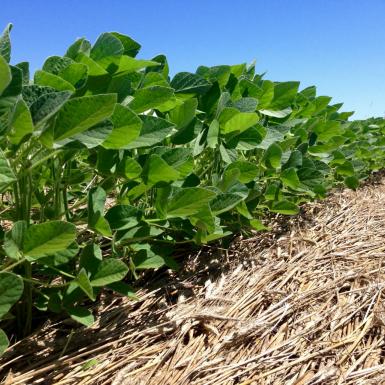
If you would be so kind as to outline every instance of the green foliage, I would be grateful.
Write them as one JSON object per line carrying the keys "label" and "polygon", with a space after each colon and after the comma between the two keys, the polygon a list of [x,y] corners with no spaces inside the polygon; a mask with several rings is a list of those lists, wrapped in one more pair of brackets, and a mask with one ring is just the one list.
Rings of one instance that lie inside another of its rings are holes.
{"label": "green foliage", "polygon": [[[64,56],[50,56],[30,80],[28,63],[11,64],[10,24],[0,37],[0,167],[1,219],[12,227],[2,232],[0,256],[0,319],[17,315],[16,321],[4,331],[20,337],[30,333],[35,310],[66,314],[87,327],[95,321],[89,307],[105,288],[135,299],[131,283],[140,276],[142,270],[166,267],[177,269],[179,264],[172,258],[174,248],[180,245],[209,243],[241,231],[247,233],[266,230],[261,219],[269,212],[295,216],[302,202],[323,197],[332,186],[343,185],[355,189],[368,174],[383,167],[385,156],[385,120],[348,121],[351,113],[339,112],[341,105],[331,105],[329,97],[317,96],[315,86],[299,91],[299,82],[272,82],[254,73],[254,67],[245,64],[199,67],[195,73],[182,72],[169,79],[167,58],[162,54],[149,60],[135,58],[141,46],[129,37],[116,32],[103,33],[93,45],[83,38],[71,45]],[[6,349],[8,342],[5,332],[0,329],[0,353]]]}

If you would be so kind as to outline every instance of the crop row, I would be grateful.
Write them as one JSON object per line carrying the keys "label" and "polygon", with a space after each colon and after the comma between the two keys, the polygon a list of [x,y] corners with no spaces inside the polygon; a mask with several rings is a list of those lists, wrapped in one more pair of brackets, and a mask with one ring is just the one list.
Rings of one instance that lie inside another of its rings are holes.
{"label": "crop row", "polygon": [[[50,56],[30,78],[28,62],[10,65],[10,24],[0,38],[0,156],[1,230],[0,314],[4,330],[20,337],[30,333],[37,315],[41,318],[41,312],[69,314],[72,318],[86,325],[94,321],[92,313],[87,307],[106,287],[125,295],[134,296],[129,283],[136,279],[142,270],[164,266],[177,269],[177,263],[173,258],[173,248],[191,244],[206,244],[242,231],[246,233],[266,229],[261,220],[267,212],[296,215],[302,202],[324,197],[331,187],[343,184],[354,189],[371,171],[381,169],[385,155],[384,123],[382,119],[363,121],[347,121],[352,112],[340,112],[341,104],[330,104],[331,97],[317,96],[315,86],[299,90],[299,82],[272,82],[255,73],[254,64],[200,66],[195,73],[181,72],[170,78],[166,56],[160,54],[150,60],[136,59],[141,46],[129,37],[115,32],[102,34],[92,46],[84,37],[71,45],[64,56]],[[8,345],[6,332],[0,331],[0,351]]]}

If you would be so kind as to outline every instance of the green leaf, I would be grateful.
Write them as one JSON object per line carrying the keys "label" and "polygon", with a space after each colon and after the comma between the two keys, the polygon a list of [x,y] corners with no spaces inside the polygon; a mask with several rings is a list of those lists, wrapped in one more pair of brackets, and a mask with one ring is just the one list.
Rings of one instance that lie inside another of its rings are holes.
{"label": "green leaf", "polygon": [[256,219],[252,219],[251,221],[250,219],[250,224],[253,228],[254,230],[259,231],[265,230],[269,230],[269,228],[264,225],[263,224],[260,220]]}
{"label": "green leaf", "polygon": [[118,166],[117,171],[119,175],[123,176],[128,179],[135,179],[139,177],[142,172],[142,169],[140,165],[136,160],[131,158],[127,156],[125,156]]}
{"label": "green leaf", "polygon": [[110,34],[119,39],[122,44],[124,49],[123,54],[128,56],[135,57],[139,51],[141,47],[141,45],[131,38],[129,36],[121,34],[117,32],[110,32]]}
{"label": "green leaf", "polygon": [[[42,125],[57,113],[58,111],[70,97],[73,94],[69,91],[63,91],[59,92],[47,92],[38,97],[36,101],[31,104],[30,109],[32,118],[35,125]],[[35,86],[40,88],[43,92],[49,87],[43,87]]]}
{"label": "green leaf", "polygon": [[126,147],[130,143],[134,141],[139,136],[142,125],[141,119],[132,111],[127,107],[125,107],[119,104],[116,104],[114,111],[111,117],[111,120],[113,124],[113,130],[108,136],[102,144],[103,147],[109,149],[121,149]]}
{"label": "green leaf", "polygon": [[143,173],[143,179],[146,184],[151,186],[156,184],[159,182],[163,182],[168,183],[177,180],[179,177],[179,172],[172,167],[167,164],[161,157],[153,153],[149,158],[144,168]]}
{"label": "green leaf", "polygon": [[268,148],[265,153],[264,156],[264,162],[267,167],[272,168],[277,168],[281,166],[282,151],[281,147],[277,144],[276,143],[272,143]]}
{"label": "green leaf", "polygon": [[291,152],[291,153],[288,160],[287,161],[283,166],[282,168],[284,169],[291,168],[297,168],[302,166],[303,162],[303,156],[301,152],[297,150],[295,150]]}
{"label": "green leaf", "polygon": [[198,106],[198,102],[196,98],[186,99],[181,105],[176,107],[170,111],[169,116],[170,121],[174,123],[179,130],[185,127],[192,121],[195,116],[197,107]]}
{"label": "green leaf", "polygon": [[23,293],[24,287],[23,281],[20,276],[10,272],[0,272],[0,319],[9,312],[13,305],[19,300]]}
{"label": "green leaf", "polygon": [[15,65],[15,66],[21,70],[22,72],[22,76],[23,80],[22,82],[23,86],[25,86],[29,84],[30,75],[29,64],[28,62],[21,62]]}
{"label": "green leaf", "polygon": [[68,83],[69,83],[73,86],[78,88],[84,85],[86,81],[88,73],[88,67],[84,64],[75,62],[71,59],[67,57],[51,56],[45,62],[43,66],[43,71],[50,73],[59,77],[63,79]]}
{"label": "green leaf", "polygon": [[129,269],[125,263],[118,259],[110,258],[111,259],[106,259],[101,262],[95,274],[91,278],[91,285],[94,287],[99,287],[108,285],[114,282],[121,281],[126,275]]}
{"label": "green leaf", "polygon": [[37,263],[43,265],[50,266],[54,266],[54,267],[68,264],[71,260],[73,260],[78,253],[79,249],[79,248],[76,242],[73,242],[65,249],[61,251],[55,253],[46,257],[43,257],[36,260]]}
{"label": "green leaf", "polygon": [[172,123],[164,119],[153,116],[144,115],[140,117],[143,123],[140,133],[138,138],[133,141],[126,146],[127,149],[133,149],[152,146],[160,142],[166,138],[172,131],[174,127]]}
{"label": "green leaf", "polygon": [[91,49],[91,45],[89,41],[84,38],[79,38],[69,47],[65,55],[65,56],[75,60],[78,54],[81,53],[88,55],[89,55]]}
{"label": "green leaf", "polygon": [[215,221],[209,204],[207,204],[197,213],[190,217],[189,218],[190,222],[196,227],[200,229],[202,229],[209,233],[211,233],[215,232]]}
{"label": "green leaf", "polygon": [[79,267],[84,269],[91,274],[95,274],[97,270],[99,265],[103,259],[102,252],[99,246],[93,242],[86,245],[83,249],[80,255]]}
{"label": "green leaf", "polygon": [[271,212],[283,214],[288,215],[293,215],[298,214],[299,210],[298,206],[294,203],[286,200],[281,200],[283,201],[273,202],[273,203],[270,209]]}
{"label": "green leaf", "polygon": [[180,217],[186,217],[197,213],[209,203],[216,195],[216,193],[210,190],[204,188],[196,187],[189,188],[184,188],[180,190],[172,196],[168,203],[167,210],[167,218]]}
{"label": "green leaf", "polygon": [[156,86],[150,86],[143,88],[137,90],[134,95],[134,99],[129,103],[129,107],[134,111],[138,113],[143,112],[147,110],[155,108],[159,106],[170,99],[174,94],[173,89],[168,87],[160,86],[154,85]]}
{"label": "green leaf", "polygon": [[135,269],[139,270],[150,269],[156,269],[161,267],[165,265],[166,263],[165,258],[160,255],[156,254],[150,250],[148,250],[142,249],[135,253],[135,254],[133,258],[133,262],[135,266]]}
{"label": "green leaf", "polygon": [[117,282],[115,282],[107,285],[107,287],[113,290],[118,293],[128,297],[135,300],[139,300],[139,299],[136,295],[134,289],[129,285],[121,281]]}
{"label": "green leaf", "polygon": [[105,236],[111,236],[111,230],[109,224],[103,215],[104,211],[104,207],[106,199],[106,193],[104,189],[100,186],[90,190],[88,197],[88,227],[96,231]]}
{"label": "green leaf", "polygon": [[207,92],[211,88],[211,84],[205,79],[199,75],[187,72],[180,72],[175,75],[171,82],[171,87],[173,87],[176,93],[186,93],[184,94],[192,93],[201,95]]}
{"label": "green leaf", "polygon": [[68,100],[60,110],[57,116],[53,136],[54,141],[58,141],[69,137],[84,131],[110,116],[114,110],[116,102],[116,95],[110,94],[105,95],[85,96]]}
{"label": "green leaf", "polygon": [[175,170],[179,172],[181,178],[185,178],[193,172],[194,166],[194,160],[192,154],[191,148],[182,147],[172,148],[165,147],[160,149],[159,154],[161,155],[162,159],[166,161],[168,165],[172,166]]}
{"label": "green leaf", "polygon": [[214,215],[218,215],[222,213],[230,210],[236,206],[245,199],[241,196],[233,193],[225,193],[223,194],[219,194],[210,202],[210,206],[211,210]]}
{"label": "green leaf", "polygon": [[254,112],[256,109],[258,104],[258,100],[256,98],[248,97],[244,97],[240,99],[239,99],[233,103],[233,106],[239,110],[241,112]]}
{"label": "green leaf", "polygon": [[9,345],[9,341],[7,336],[3,330],[1,328],[0,331],[0,355],[1,355],[5,352]]}
{"label": "green leaf", "polygon": [[13,226],[11,230],[6,232],[4,238],[4,242],[3,247],[5,252],[8,257],[14,260],[18,260],[22,258],[22,251],[24,239],[25,232],[27,228],[27,222],[23,220],[18,221],[14,222]]}
{"label": "green leaf", "polygon": [[16,145],[20,143],[23,138],[27,135],[32,133],[34,129],[32,118],[30,111],[27,105],[21,98],[17,103],[13,112],[11,123],[11,129],[8,135],[9,140],[11,143]]}
{"label": "green leaf", "polygon": [[138,242],[149,239],[153,239],[164,232],[164,230],[158,227],[146,225],[137,226],[126,231],[121,231],[117,232],[116,237],[116,243],[118,244]]}
{"label": "green leaf", "polygon": [[27,259],[33,261],[41,257],[48,256],[66,249],[69,245],[75,241],[76,235],[76,226],[71,223],[60,221],[50,221],[39,224],[31,225],[25,232],[23,244],[23,252]]}
{"label": "green leaf", "polygon": [[10,83],[12,78],[11,73],[10,67],[8,65],[5,59],[1,56],[0,57],[0,96],[6,88],[7,88]]}
{"label": "green leaf", "polygon": [[80,63],[76,63],[74,62],[62,70],[59,74],[60,77],[71,84],[76,88],[80,88],[86,83],[88,75],[88,67],[84,64]]}
{"label": "green leaf", "polygon": [[232,168],[228,169],[228,166],[225,170],[221,179],[218,183],[217,186],[222,192],[226,192],[235,184],[236,184],[239,179],[240,175],[240,170],[237,168]]}
{"label": "green leaf", "polygon": [[10,22],[4,30],[0,37],[0,56],[1,56],[8,62],[10,62],[11,54],[11,49],[10,32],[13,26]]}
{"label": "green leaf", "polygon": [[284,185],[293,189],[300,187],[300,181],[296,172],[295,168],[291,167],[282,171],[281,175],[280,177]]}
{"label": "green leaf", "polygon": [[274,84],[274,96],[269,109],[277,111],[283,110],[288,107],[293,103],[298,92],[299,84],[301,83],[292,81],[290,82],[282,82]]}
{"label": "green leaf", "polygon": [[336,171],[337,174],[345,176],[354,176],[355,173],[354,168],[352,162],[348,161],[345,161],[344,163],[337,166]]}
{"label": "green leaf", "polygon": [[219,127],[219,123],[215,118],[210,124],[208,131],[207,138],[207,143],[208,147],[213,148],[215,148],[216,147],[218,143]]}
{"label": "green leaf", "polygon": [[323,175],[319,170],[309,167],[301,167],[297,172],[297,174],[301,182],[302,183],[312,189],[319,185],[323,183],[324,179]]}
{"label": "green leaf", "polygon": [[80,52],[76,57],[76,61],[87,66],[89,76],[97,78],[98,77],[102,77],[102,81],[106,80],[105,79],[104,77],[105,75],[107,79],[109,78],[109,74],[108,73],[104,68],[82,52]]}
{"label": "green leaf", "polygon": [[59,73],[70,65],[73,61],[71,58],[67,57],[53,56],[49,56],[45,61],[43,65],[43,71],[48,72],[55,75],[59,75]]}
{"label": "green leaf", "polygon": [[237,150],[245,150],[245,151],[254,149],[259,147],[262,141],[266,134],[266,129],[262,125],[258,124],[241,133],[241,134],[231,138],[229,142],[229,146],[233,148],[236,147]]}
{"label": "green leaf", "polygon": [[93,301],[96,299],[89,279],[86,271],[83,267],[77,275],[76,280],[76,281],[79,286],[89,298]]}
{"label": "green leaf", "polygon": [[261,143],[256,146],[258,148],[264,149],[265,150],[269,148],[269,146],[270,146],[276,142],[280,142],[284,140],[285,134],[285,133],[290,130],[285,128],[284,129],[280,129],[277,127],[268,127],[267,131],[266,129],[266,134]]}
{"label": "green leaf", "polygon": [[260,110],[258,111],[264,115],[273,117],[278,118],[284,118],[291,114],[292,113],[292,109],[288,107],[282,110],[276,111],[264,109],[265,110]]}
{"label": "green leaf", "polygon": [[88,327],[92,326],[92,325],[95,321],[94,317],[90,311],[90,310],[80,307],[66,307],[66,310],[72,319]]}
{"label": "green leaf", "polygon": [[109,223],[111,230],[123,230],[128,229],[137,225],[141,216],[141,212],[136,207],[128,205],[116,205],[109,209],[105,216],[106,219]]}
{"label": "green leaf", "polygon": [[16,181],[16,177],[11,167],[2,150],[0,148],[0,192],[4,192],[8,187],[10,185],[15,181]]}
{"label": "green leaf", "polygon": [[234,169],[238,169],[240,171],[238,179],[241,183],[248,183],[254,180],[258,175],[259,171],[258,172],[258,167],[254,164],[250,162],[246,161],[236,161],[228,165],[225,172],[227,172]]}
{"label": "green leaf", "polygon": [[53,88],[59,91],[75,91],[75,87],[70,83],[58,76],[51,73],[39,70],[35,72],[34,79],[34,83],[41,86],[48,86]]}
{"label": "green leaf", "polygon": [[359,179],[355,176],[347,176],[344,181],[346,186],[349,188],[354,190],[358,188],[360,183],[359,184]]}
{"label": "green leaf", "polygon": [[13,66],[9,66],[9,68],[11,72],[11,80],[7,87],[3,90],[2,95],[4,97],[17,96],[21,93],[22,89],[23,81],[23,73],[21,69],[17,67]]}
{"label": "green leaf", "polygon": [[239,112],[226,121],[222,127],[223,129],[223,133],[226,134],[236,132],[240,133],[255,125],[259,121],[259,117],[256,113],[244,112]]}
{"label": "green leaf", "polygon": [[91,49],[90,56],[93,60],[97,61],[110,56],[118,56],[122,55],[124,51],[124,47],[122,43],[119,38],[118,38],[112,34],[107,32],[100,35],[95,43]]}
{"label": "green leaf", "polygon": [[320,122],[312,127],[313,131],[317,134],[317,141],[321,141],[323,142],[328,141],[335,136],[337,136],[341,134],[341,127],[340,122],[334,121],[327,121],[325,122]]}
{"label": "green leaf", "polygon": [[149,67],[155,67],[160,65],[160,63],[154,61],[144,60],[139,60],[129,56],[124,55],[120,58],[119,67],[116,73],[125,72],[133,72]]}
{"label": "green leaf", "polygon": [[111,133],[113,129],[113,126],[110,120],[105,120],[98,123],[94,126],[82,132],[76,134],[64,139],[55,142],[54,148],[58,148],[66,145],[72,142],[77,142],[77,146],[84,146],[90,149],[98,146],[102,144]]}

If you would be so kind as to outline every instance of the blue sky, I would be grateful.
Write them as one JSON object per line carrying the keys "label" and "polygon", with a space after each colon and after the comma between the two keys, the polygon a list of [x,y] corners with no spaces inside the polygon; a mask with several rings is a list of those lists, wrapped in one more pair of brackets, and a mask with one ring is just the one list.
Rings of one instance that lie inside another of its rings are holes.
{"label": "blue sky", "polygon": [[0,29],[9,22],[13,23],[12,39],[13,47],[12,62],[30,61],[32,70],[39,69],[47,56],[64,53],[67,47],[78,37],[84,36],[93,42],[103,31],[117,31],[129,35],[142,44],[142,49],[138,57],[149,58],[163,52],[168,57],[172,73],[183,71],[193,71],[200,65],[233,64],[257,60],[257,72],[267,72],[266,78],[277,81],[300,80],[302,87],[315,84],[319,94],[333,96],[333,102],[344,102],[344,110],[356,110],[355,118],[385,115],[385,0],[237,0],[138,0],[60,0],[1,0]]}

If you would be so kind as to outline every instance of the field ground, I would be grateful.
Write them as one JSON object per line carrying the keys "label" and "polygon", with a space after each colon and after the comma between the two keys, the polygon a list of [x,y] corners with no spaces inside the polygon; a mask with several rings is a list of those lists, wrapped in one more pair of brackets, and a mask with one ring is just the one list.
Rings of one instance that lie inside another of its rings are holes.
{"label": "field ground", "polygon": [[326,201],[305,206],[302,215],[283,229],[278,218],[271,231],[250,239],[236,239],[229,250],[204,250],[198,255],[189,256],[179,277],[167,273],[156,277],[149,286],[138,293],[140,301],[107,296],[95,312],[102,315],[91,329],[77,328],[69,321],[46,325],[31,337],[11,347],[1,359],[0,365],[6,384],[62,384],[93,385],[98,384],[129,385],[150,384],[157,385],[286,384],[290,385],[341,384],[357,385],[385,383],[385,307],[384,303],[385,271],[385,178],[380,178],[356,191],[346,190],[333,193]]}

